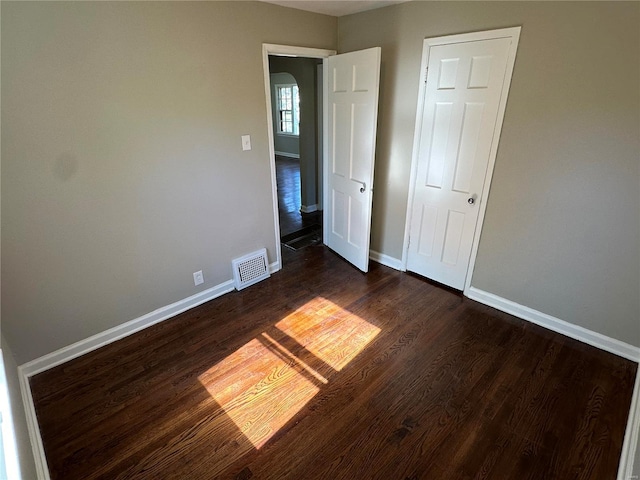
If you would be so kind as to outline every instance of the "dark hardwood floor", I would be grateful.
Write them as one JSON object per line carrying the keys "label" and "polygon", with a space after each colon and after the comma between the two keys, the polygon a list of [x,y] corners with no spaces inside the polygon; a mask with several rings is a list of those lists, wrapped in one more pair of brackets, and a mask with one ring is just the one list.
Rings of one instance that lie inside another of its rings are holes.
{"label": "dark hardwood floor", "polygon": [[322,222],[321,212],[314,212],[303,215],[300,211],[301,206],[300,179],[300,167],[299,160],[276,155],[276,175],[277,181],[280,233],[281,238],[286,237],[307,227],[311,227],[316,225],[321,226]]}
{"label": "dark hardwood floor", "polygon": [[636,364],[481,305],[422,279],[374,264],[365,276],[323,247],[310,247],[295,253],[283,250],[285,270],[241,292],[231,293],[35,377],[30,381],[52,479],[376,479],[615,480],[636,368]]}

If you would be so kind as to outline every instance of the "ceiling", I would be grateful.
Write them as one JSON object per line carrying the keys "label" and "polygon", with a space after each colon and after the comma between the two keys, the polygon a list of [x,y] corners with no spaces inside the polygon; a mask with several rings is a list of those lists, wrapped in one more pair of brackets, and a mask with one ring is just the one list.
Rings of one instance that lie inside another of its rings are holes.
{"label": "ceiling", "polygon": [[379,8],[386,6],[405,2],[411,0],[260,0],[266,2],[283,6],[337,17]]}

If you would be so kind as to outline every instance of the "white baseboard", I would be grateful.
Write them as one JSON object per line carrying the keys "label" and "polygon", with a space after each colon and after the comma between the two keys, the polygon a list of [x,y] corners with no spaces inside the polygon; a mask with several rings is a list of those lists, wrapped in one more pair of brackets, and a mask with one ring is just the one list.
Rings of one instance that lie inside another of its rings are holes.
{"label": "white baseboard", "polygon": [[308,205],[310,206],[302,205],[300,209],[301,213],[312,213],[318,211],[318,205],[316,204],[312,205]]}
{"label": "white baseboard", "polygon": [[286,152],[274,151],[275,155],[280,156],[297,159],[301,158],[300,157],[300,155],[298,154]]}
{"label": "white baseboard", "polygon": [[404,271],[402,261],[393,257],[389,256],[373,250],[370,250],[369,257],[371,260],[381,264],[399,271]]}
{"label": "white baseboard", "polygon": [[464,294],[471,299],[539,325],[559,333],[617,355],[635,362],[640,362],[640,348],[621,341],[564,321],[552,316],[519,304],[496,295],[476,288],[472,286]]}
{"label": "white baseboard", "polygon": [[269,271],[271,274],[276,272],[280,270],[281,268],[281,263],[278,261],[274,262],[269,265]]}
{"label": "white baseboard", "polygon": [[[50,478],[29,382],[30,377],[123,338],[158,323],[173,317],[183,312],[234,290],[234,284],[231,279],[218,285],[172,304],[162,307],[150,313],[85,339],[24,364],[18,367],[21,391],[26,417],[28,429],[35,461],[38,480],[49,480]],[[275,262],[269,265],[270,272],[280,271],[280,262]]]}
{"label": "white baseboard", "polygon": [[[470,287],[464,294],[471,299],[518,317],[598,348],[635,362],[640,363],[640,348],[570,323],[474,287]],[[634,463],[640,435],[640,366],[639,364],[632,398],[619,465],[617,480],[630,480],[640,472],[633,472]]]}
{"label": "white baseboard", "polygon": [[[150,313],[105,331],[22,365],[18,369],[22,397],[39,480],[50,480],[48,469],[29,382],[30,377],[151,326],[234,290],[233,281],[229,280],[209,289],[174,303],[158,309]],[[466,294],[470,298],[518,317],[636,362],[640,362],[640,348],[625,343],[561,320],[474,287],[470,287]],[[626,480],[631,477],[640,431],[640,368],[639,368],[634,390],[617,480]],[[370,259],[391,268],[402,271],[402,263],[399,259],[371,250]],[[269,264],[270,273],[274,273],[281,269],[280,261]]]}
{"label": "white baseboard", "polygon": [[633,472],[635,458],[638,451],[640,432],[640,366],[636,374],[635,385],[626,429],[619,466],[617,480],[631,480],[633,474],[640,475],[640,472]]}
{"label": "white baseboard", "polygon": [[[87,338],[26,363],[19,367],[27,377],[35,375],[116,341],[153,325],[161,322],[234,290],[234,280],[228,280],[208,289],[163,307],[137,318]],[[275,273],[281,269],[280,261],[269,264],[269,273]]]}
{"label": "white baseboard", "polygon": [[21,393],[25,414],[28,432],[32,448],[36,470],[38,480],[50,480],[49,472],[46,458],[38,424],[32,395],[29,382],[29,376],[25,374],[23,367],[19,366],[18,373]]}
{"label": "white baseboard", "polygon": [[37,374],[128,336],[150,326],[168,319],[197,306],[234,290],[233,280],[229,280],[213,287],[137,318],[102,332],[26,363],[20,366],[23,372],[29,377]]}

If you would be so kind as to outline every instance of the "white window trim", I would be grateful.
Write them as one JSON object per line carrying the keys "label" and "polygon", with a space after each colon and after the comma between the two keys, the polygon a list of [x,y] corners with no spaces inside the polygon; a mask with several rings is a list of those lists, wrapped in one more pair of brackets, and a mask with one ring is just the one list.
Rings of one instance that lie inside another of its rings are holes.
{"label": "white window trim", "polygon": [[[300,118],[299,107],[297,111],[293,104],[293,97],[292,100],[292,120],[294,133],[286,132],[281,131],[281,122],[279,116],[280,111],[279,104],[280,99],[278,94],[280,88],[291,88],[293,94],[293,87],[298,87],[297,83],[279,83],[274,85],[275,98],[276,102],[276,134],[280,136],[299,137],[299,130]],[[298,89],[298,101],[299,99],[299,87]]]}

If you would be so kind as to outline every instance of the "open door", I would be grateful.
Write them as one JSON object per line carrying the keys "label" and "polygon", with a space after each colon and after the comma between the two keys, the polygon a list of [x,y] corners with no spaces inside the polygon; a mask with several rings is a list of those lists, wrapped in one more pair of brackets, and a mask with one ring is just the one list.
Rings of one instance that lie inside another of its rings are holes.
{"label": "open door", "polygon": [[363,272],[368,272],[373,184],[373,175],[377,122],[381,48],[376,47],[365,50],[332,56],[324,60],[325,113],[324,212],[324,243]]}

